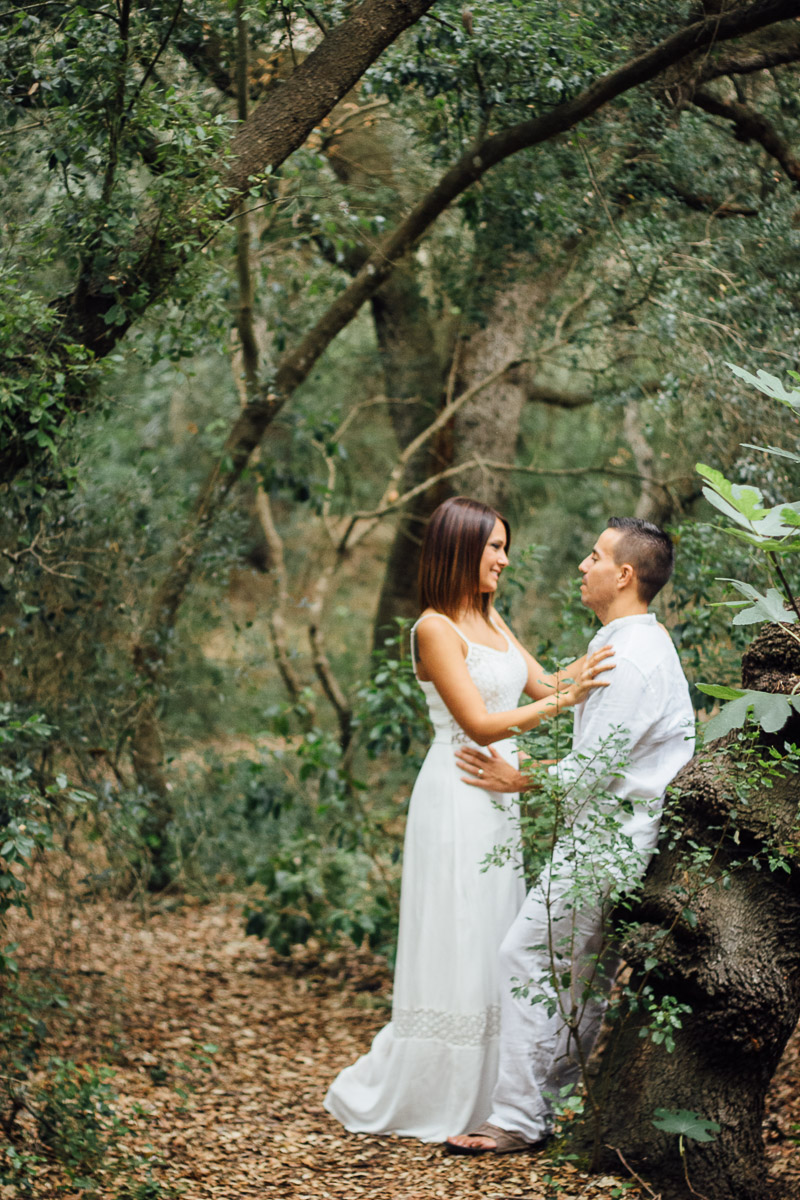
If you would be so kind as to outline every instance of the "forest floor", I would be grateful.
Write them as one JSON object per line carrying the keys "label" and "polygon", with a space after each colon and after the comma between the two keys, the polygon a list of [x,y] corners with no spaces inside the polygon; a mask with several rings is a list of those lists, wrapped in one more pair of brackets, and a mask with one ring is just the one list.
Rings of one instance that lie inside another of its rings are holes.
{"label": "forest floor", "polygon": [[[184,1200],[343,1199],[447,1200],[590,1200],[604,1196],[656,1197],[658,1191],[637,1187],[620,1165],[619,1176],[589,1176],[543,1155],[499,1158],[446,1158],[438,1145],[346,1133],[321,1107],[326,1086],[337,1072],[367,1048],[372,1035],[389,1017],[389,973],[364,952],[321,958],[308,950],[292,961],[278,959],[263,942],[244,937],[240,898],[211,904],[163,903],[146,914],[131,904],[87,905],[64,912],[55,902],[49,916],[20,924],[18,957],[24,981],[56,970],[70,1006],[48,1023],[48,1051],[78,1064],[107,1065],[114,1071],[115,1109],[127,1127],[119,1148],[150,1160],[121,1192],[109,1159],[107,1179],[95,1196],[182,1196]],[[770,1091],[765,1132],[774,1196],[800,1196],[800,1035],[795,1033]],[[57,1166],[41,1165],[32,1195],[38,1200],[88,1195],[66,1187]],[[18,1200],[15,1191],[0,1187],[0,1200]]]}

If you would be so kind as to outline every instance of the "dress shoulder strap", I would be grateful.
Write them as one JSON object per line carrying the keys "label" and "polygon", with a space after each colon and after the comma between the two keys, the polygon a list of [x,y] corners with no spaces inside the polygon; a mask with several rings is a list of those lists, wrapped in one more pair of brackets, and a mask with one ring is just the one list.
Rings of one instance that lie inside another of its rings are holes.
{"label": "dress shoulder strap", "polygon": [[489,621],[495,630],[504,637],[509,648],[512,648],[514,644],[508,632],[496,622],[492,616],[490,616]]}
{"label": "dress shoulder strap", "polygon": [[412,633],[416,630],[417,626],[423,621],[432,617],[438,617],[448,623],[469,647],[474,644],[467,638],[453,621],[443,613],[433,612],[421,615],[412,627]]}
{"label": "dress shoulder strap", "polygon": [[412,665],[415,676],[417,675],[417,668],[415,646],[415,635],[418,625],[423,621],[432,617],[438,617],[446,621],[470,648],[473,644],[458,628],[452,620],[442,613],[431,612],[421,615],[411,628],[410,633],[410,645],[412,661]]}

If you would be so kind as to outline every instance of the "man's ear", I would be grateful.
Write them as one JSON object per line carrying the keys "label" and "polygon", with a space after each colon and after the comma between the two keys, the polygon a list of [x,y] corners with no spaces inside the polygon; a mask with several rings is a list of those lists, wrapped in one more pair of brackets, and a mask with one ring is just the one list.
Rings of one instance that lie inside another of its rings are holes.
{"label": "man's ear", "polygon": [[623,563],[618,566],[618,587],[620,590],[632,586],[636,586],[636,576],[635,571],[630,563]]}

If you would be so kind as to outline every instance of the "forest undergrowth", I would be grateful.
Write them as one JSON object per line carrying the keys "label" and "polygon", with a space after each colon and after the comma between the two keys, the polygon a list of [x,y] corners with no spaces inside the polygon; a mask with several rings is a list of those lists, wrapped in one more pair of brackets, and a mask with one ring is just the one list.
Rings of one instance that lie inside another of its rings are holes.
{"label": "forest undergrowth", "polygon": [[[656,1197],[658,1193],[635,1184],[620,1165],[619,1177],[585,1175],[573,1165],[544,1155],[469,1159],[447,1158],[438,1146],[400,1139],[347,1134],[321,1107],[326,1086],[338,1070],[360,1054],[389,1015],[391,979],[384,963],[366,950],[320,954],[311,943],[289,958],[277,956],[263,941],[243,936],[241,897],[229,896],[207,905],[175,899],[152,902],[149,912],[133,902],[94,902],[66,911],[55,891],[30,920],[19,918],[15,936],[22,984],[56,980],[68,1003],[47,1015],[44,1051],[86,1073],[108,1067],[119,1141],[96,1171],[94,1188],[70,1186],[60,1166],[43,1153],[30,1196],[36,1200],[86,1200],[87,1196],[198,1200],[254,1200],[265,1197],[319,1200],[336,1197],[395,1198],[399,1200],[579,1200],[603,1197]],[[765,1136],[771,1176],[770,1197],[800,1195],[800,1034],[793,1035],[768,1097]],[[138,1163],[121,1191],[115,1165],[117,1152]],[[0,1187],[0,1200],[18,1200],[19,1192]]]}

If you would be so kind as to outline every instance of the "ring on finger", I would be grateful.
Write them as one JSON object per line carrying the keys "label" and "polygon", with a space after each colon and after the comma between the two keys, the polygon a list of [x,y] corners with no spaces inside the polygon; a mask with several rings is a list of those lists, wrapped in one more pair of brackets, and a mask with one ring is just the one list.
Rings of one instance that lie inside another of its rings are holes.
{"label": "ring on finger", "polygon": [[482,778],[484,774],[484,769],[482,768],[478,768],[478,776]]}

